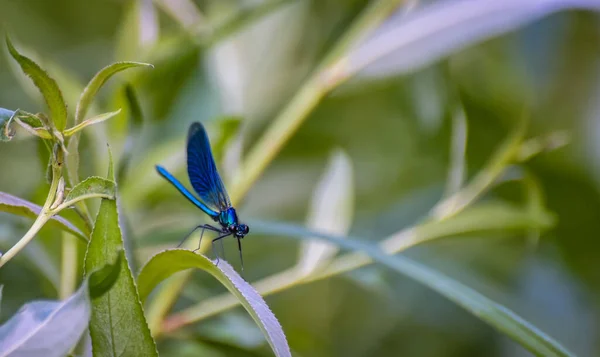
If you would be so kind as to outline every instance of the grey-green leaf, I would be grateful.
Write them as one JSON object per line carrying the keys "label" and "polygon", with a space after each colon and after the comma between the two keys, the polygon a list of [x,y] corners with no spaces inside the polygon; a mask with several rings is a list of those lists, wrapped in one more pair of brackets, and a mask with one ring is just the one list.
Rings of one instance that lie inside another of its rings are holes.
{"label": "grey-green leaf", "polygon": [[116,200],[102,199],[95,225],[88,247],[85,260],[85,271],[91,271],[104,264],[117,258],[123,260],[117,281],[109,292],[92,301],[92,316],[89,327],[94,356],[158,356],[155,344],[145,319],[133,277],[123,250],[123,242],[119,222]]}
{"label": "grey-green leaf", "polygon": [[262,331],[276,356],[292,356],[284,333],[278,321],[257,291],[237,274],[233,268],[225,261],[221,259],[218,265],[206,257],[188,250],[181,249],[165,250],[151,258],[142,269],[138,277],[138,283],[140,295],[143,302],[157,284],[177,272],[192,268],[201,269],[209,273],[228,289],[240,302],[248,312]]}
{"label": "grey-green leaf", "polygon": [[[0,211],[6,212],[34,219],[38,216],[41,211],[41,207],[33,203],[0,191]],[[55,216],[47,223],[68,232],[86,241],[87,243],[87,235],[85,234],[69,221],[62,217],[58,216]]]}
{"label": "grey-green leaf", "polygon": [[55,80],[50,77],[40,66],[30,59],[22,55],[16,50],[7,35],[6,40],[7,46],[10,54],[19,64],[24,73],[28,75],[42,94],[50,112],[51,120],[55,127],[61,132],[66,127],[67,115],[67,108],[62,94]]}
{"label": "grey-green leaf", "polygon": [[75,125],[81,123],[86,114],[91,103],[97,93],[107,80],[115,74],[128,68],[144,66],[149,67],[154,67],[150,64],[137,62],[117,62],[105,67],[96,74],[87,85],[81,95],[76,109],[75,118]]}
{"label": "grey-green leaf", "polygon": [[[13,317],[0,327],[0,357],[16,357],[20,356],[27,357],[62,357],[67,355],[77,343],[87,329],[91,313],[89,280],[85,280],[77,292],[65,301],[36,301],[25,304]],[[91,274],[90,280],[94,280],[97,275],[115,277],[114,271],[120,270],[120,260],[113,264],[108,264],[98,271]],[[106,292],[115,280],[103,280],[103,290],[96,289],[97,295]]]}
{"label": "grey-green leaf", "polygon": [[253,224],[254,230],[263,233],[291,237],[303,240],[307,235],[336,245],[345,250],[353,251],[367,255],[373,260],[430,288],[454,302],[507,336],[511,338],[536,355],[541,356],[575,356],[569,351],[558,342],[506,307],[501,305],[463,284],[441,273],[405,257],[385,254],[379,247],[359,240],[346,237],[338,237],[318,232],[313,232],[295,225],[277,223],[263,224]]}

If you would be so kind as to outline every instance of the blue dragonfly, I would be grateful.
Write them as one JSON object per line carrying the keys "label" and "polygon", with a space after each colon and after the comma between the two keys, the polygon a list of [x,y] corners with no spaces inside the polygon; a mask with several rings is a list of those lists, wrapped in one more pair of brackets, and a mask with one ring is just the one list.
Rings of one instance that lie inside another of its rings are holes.
{"label": "blue dragonfly", "polygon": [[[158,173],[168,181],[193,204],[221,226],[217,227],[209,224],[202,224],[195,227],[181,242],[179,246],[198,229],[202,229],[200,240],[198,247],[199,248],[205,230],[216,232],[218,236],[212,240],[213,250],[214,252],[214,243],[224,238],[232,235],[237,238],[241,264],[243,272],[243,263],[241,241],[249,232],[249,227],[245,224],[240,223],[235,209],[232,204],[218,172],[213,158],[207,133],[203,125],[197,121],[189,127],[187,142],[187,160],[188,176],[193,187],[200,199],[196,198],[186,187],[164,168],[158,165],[156,167]],[[217,255],[217,264],[219,259]]]}

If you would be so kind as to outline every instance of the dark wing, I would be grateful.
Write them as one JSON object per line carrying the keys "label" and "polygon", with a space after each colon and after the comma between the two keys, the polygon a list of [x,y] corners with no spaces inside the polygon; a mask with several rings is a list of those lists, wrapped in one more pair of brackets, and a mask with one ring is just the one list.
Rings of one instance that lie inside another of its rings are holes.
{"label": "dark wing", "polygon": [[197,122],[191,125],[188,133],[187,152],[187,162],[189,178],[194,189],[205,204],[221,211],[225,210],[231,206],[230,200],[216,167],[212,154],[208,137],[206,131],[201,123]]}

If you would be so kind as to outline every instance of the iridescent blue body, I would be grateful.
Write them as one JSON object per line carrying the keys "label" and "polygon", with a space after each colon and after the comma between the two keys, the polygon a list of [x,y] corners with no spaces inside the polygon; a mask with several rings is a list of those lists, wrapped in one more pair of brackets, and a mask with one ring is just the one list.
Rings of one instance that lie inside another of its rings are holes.
{"label": "iridescent blue body", "polygon": [[239,222],[236,210],[232,207],[231,202],[219,175],[211,152],[209,140],[205,130],[201,123],[196,122],[191,125],[188,133],[187,148],[187,158],[188,174],[192,186],[201,199],[196,198],[187,188],[165,169],[160,166],[156,166],[157,172],[168,181],[193,204],[199,208],[221,226],[217,228],[207,224],[197,226],[185,237],[183,241],[198,229],[202,229],[201,239],[205,229],[219,233],[218,237],[213,239],[213,243],[232,234],[237,239],[240,255],[240,259],[242,259],[241,241],[249,231],[248,226]]}

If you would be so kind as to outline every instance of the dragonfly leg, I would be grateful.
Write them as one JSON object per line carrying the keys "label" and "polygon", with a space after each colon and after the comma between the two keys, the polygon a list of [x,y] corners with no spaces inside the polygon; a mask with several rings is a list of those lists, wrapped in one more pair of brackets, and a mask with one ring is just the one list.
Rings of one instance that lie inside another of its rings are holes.
{"label": "dragonfly leg", "polygon": [[201,244],[204,232],[207,229],[216,232],[221,233],[223,232],[219,229],[208,224],[205,224],[199,227],[202,227],[201,235],[199,240],[197,248],[192,251],[194,252],[198,251],[201,247]]}
{"label": "dragonfly leg", "polygon": [[239,238],[237,238],[239,251],[241,266],[241,270],[243,275],[244,268],[243,257],[242,252],[241,239]]}
{"label": "dragonfly leg", "polygon": [[[212,240],[212,242],[213,254],[215,251],[215,247],[214,245],[216,241],[222,240],[222,239],[231,235],[232,234],[228,232],[228,233],[222,235]],[[218,254],[215,254],[217,258],[216,265],[218,265],[220,259]]]}
{"label": "dragonfly leg", "polygon": [[219,232],[221,232],[220,230],[216,229],[216,228],[206,224],[202,225],[199,225],[197,226],[188,233],[177,246],[178,248],[182,246],[182,245],[194,232],[201,228],[202,228],[202,234],[204,231],[204,229],[207,229]]}

